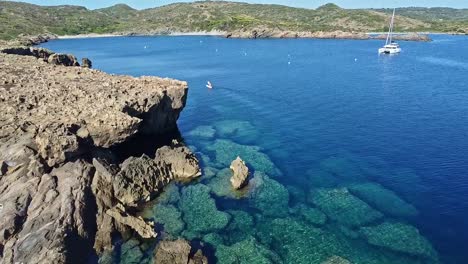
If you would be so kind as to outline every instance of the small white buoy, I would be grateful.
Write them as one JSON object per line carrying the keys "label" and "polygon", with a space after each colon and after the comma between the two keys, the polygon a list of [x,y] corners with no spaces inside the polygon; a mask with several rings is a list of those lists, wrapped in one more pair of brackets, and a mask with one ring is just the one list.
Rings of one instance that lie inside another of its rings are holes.
{"label": "small white buoy", "polygon": [[359,60],[356,58],[353,60],[356,62]]}
{"label": "small white buoy", "polygon": [[290,63],[292,62],[288,61],[288,65],[292,64]]}
{"label": "small white buoy", "polygon": [[213,89],[213,87],[210,81],[208,81],[206,87],[209,89]]}

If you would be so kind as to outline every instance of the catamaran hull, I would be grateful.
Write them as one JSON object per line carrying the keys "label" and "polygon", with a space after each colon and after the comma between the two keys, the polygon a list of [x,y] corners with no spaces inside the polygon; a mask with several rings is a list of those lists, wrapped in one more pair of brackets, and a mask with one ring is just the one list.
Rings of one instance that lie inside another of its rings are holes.
{"label": "catamaran hull", "polygon": [[391,49],[381,48],[378,50],[379,54],[396,54],[401,52],[401,49],[399,48],[395,49]]}

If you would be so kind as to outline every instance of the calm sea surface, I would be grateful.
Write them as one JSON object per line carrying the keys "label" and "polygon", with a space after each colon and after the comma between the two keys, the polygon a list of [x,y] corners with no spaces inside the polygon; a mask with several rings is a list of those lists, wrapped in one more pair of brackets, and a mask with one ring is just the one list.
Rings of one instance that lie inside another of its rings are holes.
{"label": "calm sea surface", "polygon": [[[378,56],[377,49],[382,45],[382,41],[330,40],[242,40],[213,37],[135,37],[58,40],[41,45],[57,52],[65,52],[92,59],[95,68],[111,73],[137,76],[152,75],[186,80],[190,88],[188,103],[178,123],[182,135],[203,161],[205,173],[201,181],[190,185],[171,186],[158,202],[145,212],[145,217],[156,220],[163,235],[169,238],[182,237],[195,241],[203,241],[208,255],[220,263],[321,263],[337,255],[355,263],[467,263],[468,227],[468,37],[436,35],[430,43],[402,42],[403,53],[395,56]],[[129,263],[149,261],[156,241],[142,241],[135,237],[129,241],[120,241],[112,255],[114,262]],[[255,172],[247,191],[233,192],[229,187],[229,164],[239,154]],[[209,91],[205,86],[208,80],[213,83],[214,89]]]}

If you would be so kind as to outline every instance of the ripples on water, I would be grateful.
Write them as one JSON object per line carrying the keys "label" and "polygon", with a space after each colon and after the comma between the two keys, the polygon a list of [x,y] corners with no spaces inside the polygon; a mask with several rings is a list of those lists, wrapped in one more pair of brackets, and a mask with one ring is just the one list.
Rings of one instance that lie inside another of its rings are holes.
{"label": "ripples on water", "polygon": [[[467,86],[468,37],[435,36],[433,43],[402,43],[403,53],[398,56],[376,56],[380,41],[312,40],[229,40],[211,37],[147,37],[53,41],[44,45],[52,49],[91,58],[96,67],[110,73],[165,76],[188,80],[191,89],[188,104],[179,122],[183,137],[202,160],[204,175],[201,180],[188,186],[172,185],[144,214],[147,218],[156,220],[164,238],[184,237],[196,242],[203,242],[210,257],[222,263],[321,263],[337,255],[354,263],[439,263],[465,263],[468,254],[460,248],[468,243],[467,163],[468,149],[467,131],[468,127]],[[136,238],[116,244],[115,262],[130,263],[149,261],[156,241],[143,241]],[[248,188],[242,192],[232,192],[229,183],[229,164],[239,154],[255,172]],[[215,85],[215,90],[207,91],[204,86],[209,79]]]}

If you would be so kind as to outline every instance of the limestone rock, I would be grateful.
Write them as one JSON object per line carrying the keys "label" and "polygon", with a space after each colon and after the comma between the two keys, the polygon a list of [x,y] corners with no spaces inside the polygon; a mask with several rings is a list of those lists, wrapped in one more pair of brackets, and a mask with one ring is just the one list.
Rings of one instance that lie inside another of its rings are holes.
{"label": "limestone rock", "polygon": [[[33,176],[8,174],[7,178],[14,181],[14,188],[20,188],[16,190],[9,188],[6,194],[2,191],[1,199],[16,193],[17,198],[8,202],[2,201],[10,211],[14,203],[19,217],[16,222],[21,228],[12,229],[10,234],[1,238],[9,239],[4,243],[3,263],[67,263],[76,255],[88,254],[92,247],[89,243],[81,243],[79,247],[70,246],[71,241],[89,241],[93,234],[89,227],[91,219],[87,217],[92,211],[92,205],[89,187],[93,171],[92,166],[80,161],[68,163],[61,167],[53,170],[50,174],[45,174],[39,177]],[[24,212],[27,207],[27,216]],[[6,215],[4,210],[1,215]],[[2,183],[6,180],[4,176]],[[13,179],[20,177],[17,181]]]}
{"label": "limestone rock", "polygon": [[155,159],[159,167],[163,169],[168,172],[172,179],[181,180],[189,180],[201,176],[201,171],[198,160],[188,147],[184,146],[166,146],[159,148],[156,152]]}
{"label": "limestone rock", "polygon": [[239,157],[238,157],[231,163],[230,168],[233,171],[233,175],[230,180],[232,185],[234,189],[240,189],[244,187],[248,182],[249,170],[244,161]]}
{"label": "limestone rock", "polygon": [[49,63],[57,65],[70,66],[80,66],[78,62],[76,57],[72,55],[68,54],[63,54],[57,53],[50,56],[49,55],[48,61]]}
{"label": "limestone rock", "polygon": [[105,212],[112,217],[118,222],[129,226],[138,233],[141,237],[146,238],[153,238],[157,236],[156,232],[154,230],[154,224],[151,222],[146,222],[140,217],[133,216],[129,214],[121,204],[119,204],[115,207],[110,209]]}
{"label": "limestone rock", "polygon": [[153,263],[156,264],[203,264],[208,263],[207,259],[203,255],[200,250],[196,252],[194,256],[190,255],[192,248],[188,242],[184,240],[178,240],[174,241],[161,241],[156,248],[154,254],[154,259]]}
{"label": "limestone rock", "polygon": [[[26,132],[32,137],[31,149],[37,149],[42,157],[51,167],[59,165],[70,159],[75,159],[97,147],[109,148],[125,141],[139,132],[157,135],[173,131],[176,127],[176,122],[186,102],[187,84],[179,81],[150,77],[113,76],[99,71],[76,67],[60,67],[44,63],[32,56],[22,56],[0,53],[0,89],[1,99],[0,136],[2,142],[17,138]],[[30,48],[26,47],[24,51],[31,54]],[[45,55],[45,51],[38,52]]]}
{"label": "limestone rock", "polygon": [[82,58],[82,62],[81,66],[85,68],[92,68],[92,61],[90,59],[86,58]]}
{"label": "limestone rock", "polygon": [[116,198],[125,205],[135,205],[143,201],[147,201],[156,194],[161,191],[164,186],[169,183],[170,179],[168,174],[162,172],[154,160],[145,155],[138,158],[131,157],[123,162],[121,166],[121,170],[115,177],[113,181],[113,186]]}

